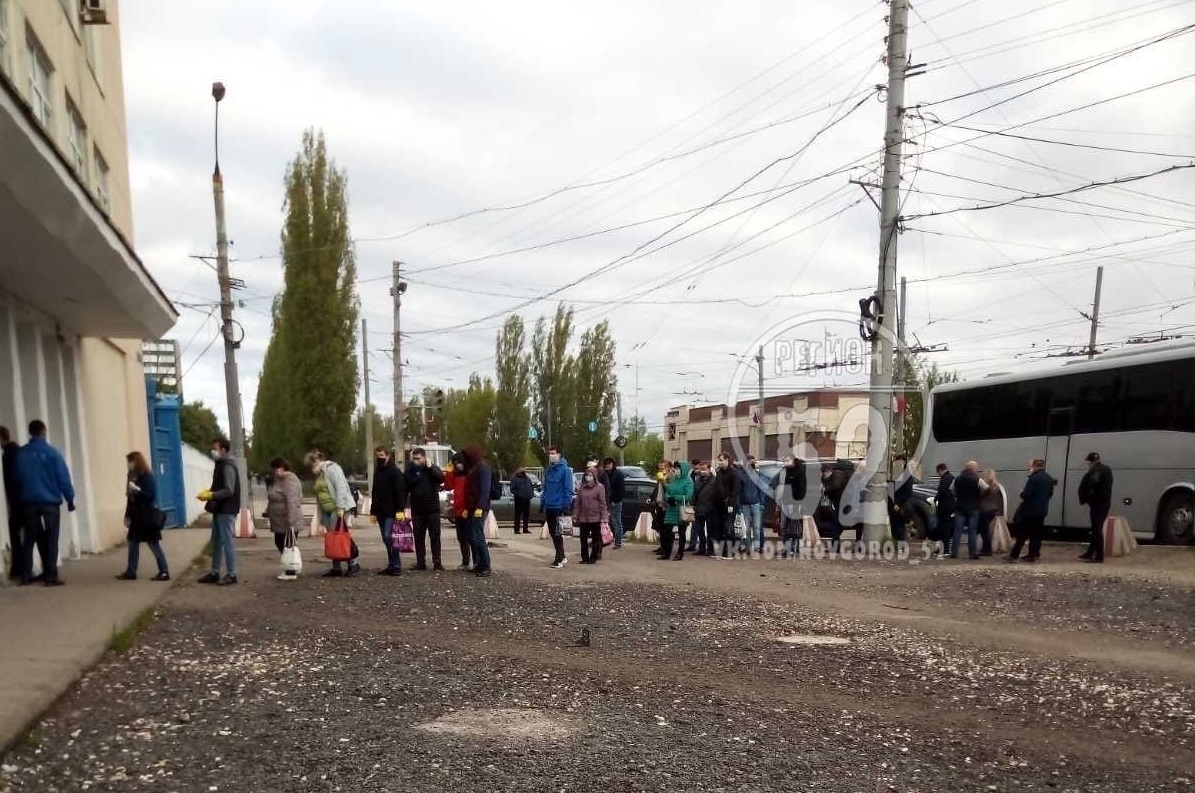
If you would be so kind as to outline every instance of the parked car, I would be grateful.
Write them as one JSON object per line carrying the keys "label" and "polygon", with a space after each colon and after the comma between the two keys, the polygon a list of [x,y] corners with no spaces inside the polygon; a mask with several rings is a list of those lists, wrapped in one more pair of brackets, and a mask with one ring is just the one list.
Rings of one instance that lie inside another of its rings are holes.
{"label": "parked car", "polygon": [[634,465],[622,465],[616,467],[627,479],[652,479],[651,475],[642,467]]}
{"label": "parked car", "polygon": [[628,535],[633,531],[641,513],[646,512],[651,512],[655,506],[652,498],[656,485],[656,481],[648,477],[628,477],[625,482],[625,495],[622,504],[623,528]]}

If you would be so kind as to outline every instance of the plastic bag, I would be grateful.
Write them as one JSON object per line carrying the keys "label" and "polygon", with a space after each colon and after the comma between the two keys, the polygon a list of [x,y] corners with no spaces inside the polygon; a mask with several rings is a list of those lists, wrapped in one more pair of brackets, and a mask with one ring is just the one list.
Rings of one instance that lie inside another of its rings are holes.
{"label": "plastic bag", "polygon": [[1011,550],[1013,543],[1007,520],[1002,516],[998,516],[992,519],[990,526],[991,542],[991,549],[992,553],[998,555],[1007,553]]}
{"label": "plastic bag", "polygon": [[395,520],[391,532],[392,547],[402,553],[411,553],[415,551],[414,532],[412,522],[404,518],[400,520]]}
{"label": "plastic bag", "polygon": [[282,573],[277,577],[282,580],[289,580],[297,578],[302,569],[302,559],[300,550],[295,542],[296,538],[293,529],[288,535],[280,558]]}
{"label": "plastic bag", "polygon": [[614,536],[608,522],[602,522],[600,529],[601,543],[604,548],[612,545],[614,541]]}
{"label": "plastic bag", "polygon": [[492,510],[486,513],[484,527],[484,536],[486,540],[494,540],[499,539],[499,531],[497,522]]}

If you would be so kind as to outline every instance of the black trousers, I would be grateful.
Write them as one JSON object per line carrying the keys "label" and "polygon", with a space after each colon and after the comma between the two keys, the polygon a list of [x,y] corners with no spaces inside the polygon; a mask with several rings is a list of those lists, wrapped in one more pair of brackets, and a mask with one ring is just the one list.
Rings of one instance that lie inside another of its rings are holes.
{"label": "black trousers", "polygon": [[1106,505],[1089,504],[1092,537],[1089,545],[1083,556],[1100,561],[1104,560],[1104,536],[1103,527],[1110,511],[1110,504]]}
{"label": "black trousers", "polygon": [[280,555],[285,548],[287,535],[283,533],[274,533],[273,536],[275,545]]}
{"label": "black trousers", "polygon": [[1015,559],[1019,557],[1024,544],[1028,539],[1029,545],[1029,550],[1026,558],[1033,559],[1039,558],[1044,532],[1044,517],[1022,517],[1016,527],[1017,538],[1008,558]]}
{"label": "black trousers", "polygon": [[426,567],[426,554],[428,541],[430,538],[431,553],[434,567],[442,567],[441,544],[441,518],[439,512],[435,513],[413,514],[413,523],[416,559],[416,567]]}
{"label": "black trousers", "polygon": [[[661,558],[674,558],[678,559],[682,558],[685,550],[687,523],[680,523],[676,525],[665,525],[661,534],[663,553]],[[671,556],[675,544],[676,552],[675,557]]]}
{"label": "black trousers", "polygon": [[24,523],[23,511],[15,505],[10,505],[8,509],[7,522],[11,553],[10,562],[9,577],[16,579],[23,578],[26,574],[23,567],[24,551],[23,535]]}
{"label": "black trousers", "polygon": [[527,498],[514,498],[514,534],[530,533],[530,511],[531,499]]}
{"label": "black trousers", "polygon": [[562,514],[562,510],[552,509],[545,510],[545,518],[553,544],[555,554],[554,563],[558,563],[566,559],[564,541],[560,526],[560,518]]}
{"label": "black trousers", "polygon": [[462,561],[462,566],[470,566],[472,556],[471,551],[471,529],[468,518],[462,517],[455,517],[455,524],[456,535],[460,549]]}
{"label": "black trousers", "polygon": [[580,530],[581,561],[585,563],[599,560],[601,553],[601,542],[600,523],[583,522],[579,524]]}

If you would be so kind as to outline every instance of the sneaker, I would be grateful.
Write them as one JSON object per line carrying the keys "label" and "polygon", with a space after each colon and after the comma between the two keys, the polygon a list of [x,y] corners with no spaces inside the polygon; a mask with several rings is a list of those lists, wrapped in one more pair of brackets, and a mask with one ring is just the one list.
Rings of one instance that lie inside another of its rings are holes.
{"label": "sneaker", "polygon": [[168,572],[160,572],[151,579],[151,581],[166,582],[172,580]]}
{"label": "sneaker", "polygon": [[482,570],[475,571],[475,575],[478,577],[489,577],[493,575],[492,569],[484,569]]}
{"label": "sneaker", "polygon": [[218,584],[220,581],[220,577],[218,573],[210,572],[198,579],[198,583],[203,584]]}
{"label": "sneaker", "polygon": [[239,584],[238,579],[235,574],[231,574],[225,576],[220,583],[221,586],[229,586]]}
{"label": "sneaker", "polygon": [[471,565],[467,563],[463,563],[456,568],[459,571],[467,571],[471,570]]}
{"label": "sneaker", "polygon": [[137,576],[126,571],[114,577],[118,580],[129,581],[136,580]]}
{"label": "sneaker", "polygon": [[556,561],[551,564],[551,569],[560,569],[564,567],[567,563],[567,557]]}

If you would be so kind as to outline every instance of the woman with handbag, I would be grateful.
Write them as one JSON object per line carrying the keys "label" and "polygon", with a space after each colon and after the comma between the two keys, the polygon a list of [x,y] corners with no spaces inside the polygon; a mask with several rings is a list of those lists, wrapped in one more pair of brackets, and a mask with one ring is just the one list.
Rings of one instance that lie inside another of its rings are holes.
{"label": "woman with handbag", "polygon": [[[340,537],[325,540],[325,547],[347,545],[351,548],[348,554],[338,553],[341,558],[331,557],[332,567],[325,573],[325,577],[350,577],[360,573],[360,565],[356,562],[357,552],[356,543],[351,541],[349,513],[356,505],[343,470],[337,463],[326,459],[320,450],[313,450],[306,455],[305,462],[316,478],[315,485],[316,499],[322,524],[329,533],[348,535],[347,543]],[[342,563],[347,563],[347,570],[342,568]]]}
{"label": "woman with handbag", "polygon": [[576,519],[580,526],[581,564],[596,564],[600,557],[602,544],[601,525],[609,520],[609,512],[606,500],[606,489],[597,478],[595,468],[586,468],[574,505]]}
{"label": "woman with handbag", "polygon": [[[272,477],[267,490],[267,508],[265,516],[269,523],[276,547],[281,555],[289,548],[293,548],[295,539],[304,522],[301,505],[301,484],[288,461],[282,457],[276,457],[268,463],[272,473]],[[295,577],[296,573],[288,570],[284,573],[289,577]]]}
{"label": "woman with handbag", "polygon": [[139,563],[139,549],[142,542],[147,544],[157,563],[159,573],[151,580],[158,581],[170,581],[168,563],[160,544],[165,515],[156,507],[156,481],[146,460],[142,453],[135,451],[126,454],[128,473],[126,507],[124,519],[127,529],[128,557],[126,571],[116,577],[120,580],[136,580]]}
{"label": "woman with handbag", "polygon": [[[659,560],[683,560],[686,540],[686,530],[688,523],[692,518],[693,481],[689,474],[689,463],[683,461],[670,469],[664,484],[665,510],[662,535],[664,551]],[[675,557],[671,553],[674,541],[678,543]]]}

